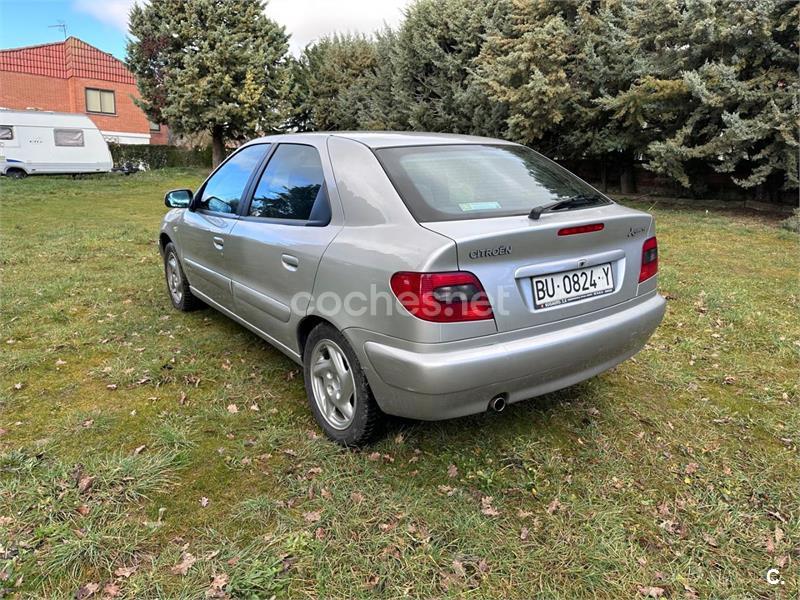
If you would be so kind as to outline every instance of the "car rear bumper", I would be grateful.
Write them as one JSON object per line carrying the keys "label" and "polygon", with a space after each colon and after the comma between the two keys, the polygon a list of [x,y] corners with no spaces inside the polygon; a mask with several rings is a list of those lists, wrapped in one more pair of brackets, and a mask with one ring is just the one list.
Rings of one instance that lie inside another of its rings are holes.
{"label": "car rear bumper", "polygon": [[362,330],[346,331],[361,357],[369,382],[382,409],[390,414],[426,420],[446,419],[485,411],[491,399],[500,393],[511,403],[554,391],[572,385],[609,369],[637,353],[644,345],[661,321],[665,312],[665,300],[655,292],[593,315],[591,319],[577,318],[524,330],[441,344],[414,344],[381,336],[372,336]]}

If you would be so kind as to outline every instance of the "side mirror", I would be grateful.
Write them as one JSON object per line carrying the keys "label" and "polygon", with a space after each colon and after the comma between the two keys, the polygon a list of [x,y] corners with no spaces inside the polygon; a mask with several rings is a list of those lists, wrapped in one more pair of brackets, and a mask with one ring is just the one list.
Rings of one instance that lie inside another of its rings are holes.
{"label": "side mirror", "polygon": [[193,197],[192,191],[188,189],[175,189],[177,190],[172,190],[166,193],[164,199],[165,205],[170,208],[188,208]]}

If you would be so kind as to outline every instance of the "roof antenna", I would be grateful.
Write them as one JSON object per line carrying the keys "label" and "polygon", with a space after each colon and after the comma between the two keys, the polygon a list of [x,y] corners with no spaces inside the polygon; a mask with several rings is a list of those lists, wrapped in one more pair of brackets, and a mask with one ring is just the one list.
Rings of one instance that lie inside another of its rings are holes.
{"label": "roof antenna", "polygon": [[67,39],[67,26],[64,20],[59,20],[58,19],[57,24],[48,26],[48,28],[54,28],[59,29],[63,32],[64,39]]}

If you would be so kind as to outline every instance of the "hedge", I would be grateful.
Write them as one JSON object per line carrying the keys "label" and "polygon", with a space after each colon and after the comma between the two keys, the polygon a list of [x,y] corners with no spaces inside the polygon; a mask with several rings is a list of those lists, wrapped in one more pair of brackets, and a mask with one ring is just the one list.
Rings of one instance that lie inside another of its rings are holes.
{"label": "hedge", "polygon": [[212,163],[211,148],[191,149],[175,146],[164,145],[124,144],[108,143],[115,167],[123,166],[127,161],[136,164],[141,162],[151,169],[158,169],[166,167],[210,167]]}

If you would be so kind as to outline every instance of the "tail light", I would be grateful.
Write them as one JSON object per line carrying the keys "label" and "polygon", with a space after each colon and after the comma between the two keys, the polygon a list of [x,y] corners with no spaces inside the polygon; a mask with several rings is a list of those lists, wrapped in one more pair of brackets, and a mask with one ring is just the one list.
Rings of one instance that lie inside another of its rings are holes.
{"label": "tail light", "polygon": [[391,279],[391,289],[405,309],[418,318],[434,322],[459,322],[492,319],[493,314],[490,302],[480,282],[474,274],[462,271],[433,273],[403,272],[395,273]]}
{"label": "tail light", "polygon": [[658,247],[656,237],[651,237],[644,242],[642,252],[642,259],[639,278],[640,283],[654,276],[658,271]]}

